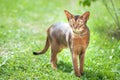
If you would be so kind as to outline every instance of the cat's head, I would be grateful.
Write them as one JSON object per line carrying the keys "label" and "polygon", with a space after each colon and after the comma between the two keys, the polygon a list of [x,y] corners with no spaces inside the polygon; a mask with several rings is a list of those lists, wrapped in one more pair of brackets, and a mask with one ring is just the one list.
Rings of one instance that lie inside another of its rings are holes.
{"label": "cat's head", "polygon": [[69,24],[73,30],[75,30],[79,31],[79,32],[83,30],[83,27],[87,26],[86,25],[86,23],[89,18],[90,12],[88,11],[81,15],[74,15],[69,12],[66,10],[64,10],[65,13],[68,20]]}

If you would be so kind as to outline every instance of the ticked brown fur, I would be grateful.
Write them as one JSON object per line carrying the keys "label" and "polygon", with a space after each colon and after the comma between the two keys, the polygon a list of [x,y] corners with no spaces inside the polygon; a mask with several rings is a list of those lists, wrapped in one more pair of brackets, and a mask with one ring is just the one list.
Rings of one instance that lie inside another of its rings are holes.
{"label": "ticked brown fur", "polygon": [[[88,28],[86,24],[90,14],[89,12],[85,12],[84,14],[80,16],[81,15],[77,15],[75,16],[71,14],[71,13],[66,10],[64,11],[68,20],[68,23],[58,23],[51,25],[52,26],[48,28],[47,32],[47,36],[45,48],[42,51],[38,52],[33,52],[33,54],[38,55],[38,54],[42,54],[46,52],[48,49],[50,45],[51,47],[51,65],[55,70],[57,67],[57,53],[59,53],[62,49],[67,47],[69,48],[71,52],[72,58],[74,69],[75,75],[79,77],[80,77],[83,72],[84,58],[87,46],[88,46],[89,42],[90,33]],[[79,66],[78,63],[78,59],[79,57],[79,61],[80,67],[77,66]]]}

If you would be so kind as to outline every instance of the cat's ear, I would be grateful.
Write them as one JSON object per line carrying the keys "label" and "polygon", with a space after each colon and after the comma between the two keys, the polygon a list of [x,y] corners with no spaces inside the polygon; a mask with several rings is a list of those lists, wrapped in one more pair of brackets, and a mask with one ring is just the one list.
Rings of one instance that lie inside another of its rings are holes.
{"label": "cat's ear", "polygon": [[64,10],[65,13],[68,20],[74,17],[71,13],[66,10]]}
{"label": "cat's ear", "polygon": [[87,21],[89,19],[90,13],[88,10],[87,12],[85,12],[82,16],[82,18],[85,20],[83,21]]}

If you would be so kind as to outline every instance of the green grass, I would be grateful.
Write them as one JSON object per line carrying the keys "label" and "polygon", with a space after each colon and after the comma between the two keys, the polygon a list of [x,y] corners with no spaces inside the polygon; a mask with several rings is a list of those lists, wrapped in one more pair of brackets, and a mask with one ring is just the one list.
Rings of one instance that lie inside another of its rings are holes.
{"label": "green grass", "polygon": [[[77,1],[69,0],[51,0],[53,1],[47,0],[0,0],[0,80],[81,80],[79,79],[86,80],[119,80],[120,76],[120,40],[117,39],[113,34],[115,27],[114,23],[103,5],[100,1],[92,3],[93,4],[89,7],[85,7],[79,6]],[[58,69],[54,71],[51,67],[50,62],[50,50],[47,51],[45,55],[35,56],[31,53],[34,51],[40,50],[44,47],[46,36],[46,31],[48,27],[52,24],[56,22],[62,21],[67,22],[67,20],[64,13],[64,9],[69,10],[71,13],[76,14],[81,14],[86,11],[89,10],[91,13],[90,20],[89,18],[88,24],[91,34],[90,42],[85,58],[84,75],[79,78],[74,75],[74,74],[71,57],[70,53],[68,49],[63,50],[59,55],[58,53]]]}

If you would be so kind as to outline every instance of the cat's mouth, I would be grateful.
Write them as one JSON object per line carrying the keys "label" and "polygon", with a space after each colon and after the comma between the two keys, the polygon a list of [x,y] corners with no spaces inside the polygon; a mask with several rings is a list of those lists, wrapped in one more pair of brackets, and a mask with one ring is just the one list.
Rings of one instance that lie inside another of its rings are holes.
{"label": "cat's mouth", "polygon": [[79,28],[81,29],[73,29],[73,33],[79,35],[79,36],[83,36],[87,34],[87,31],[84,31],[84,28]]}
{"label": "cat's mouth", "polygon": [[74,29],[75,28],[71,29],[74,31],[73,32],[78,34],[82,33],[83,29],[84,28]]}

